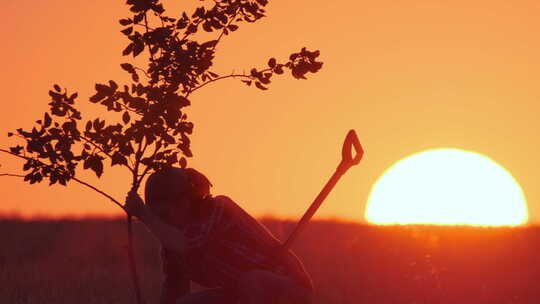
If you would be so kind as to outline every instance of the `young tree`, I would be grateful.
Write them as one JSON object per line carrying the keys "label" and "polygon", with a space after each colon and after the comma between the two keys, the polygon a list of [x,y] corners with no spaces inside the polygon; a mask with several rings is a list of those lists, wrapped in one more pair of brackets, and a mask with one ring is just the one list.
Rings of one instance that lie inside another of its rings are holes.
{"label": "young tree", "polygon": [[[83,170],[92,170],[98,177],[102,176],[107,165],[125,167],[132,175],[131,187],[136,191],[144,177],[151,173],[173,165],[187,167],[187,158],[191,157],[190,136],[193,131],[193,125],[182,110],[191,104],[189,97],[192,93],[212,82],[229,78],[239,79],[246,85],[266,91],[274,75],[284,74],[288,70],[295,79],[306,79],[306,73],[316,73],[322,66],[322,62],[316,61],[320,51],[310,51],[305,48],[290,55],[287,61],[279,62],[274,58],[270,58],[265,67],[251,69],[249,73],[221,75],[212,70],[216,47],[224,37],[236,31],[241,24],[252,23],[264,17],[267,0],[220,0],[206,1],[191,14],[184,12],[177,17],[168,17],[160,0],[126,0],[131,14],[118,22],[125,27],[121,32],[129,41],[121,54],[136,57],[145,51],[149,54],[147,67],[138,67],[126,62],[120,65],[131,77],[131,83],[121,85],[113,80],[95,84],[95,94],[88,100],[120,115],[117,123],[109,123],[99,118],[85,119],[75,104],[78,95],[56,85],[49,92],[51,99],[50,108],[31,130],[18,129],[7,136],[18,136],[24,143],[1,151],[23,159],[24,180],[31,184],[48,181],[49,185],[58,184],[65,185],[72,180],[100,193],[122,208],[122,204],[109,195],[78,178],[76,174],[82,164]],[[130,249],[130,260],[137,293],[137,301],[141,303],[133,255]],[[216,33],[214,39],[202,42],[195,39],[199,32]],[[129,247],[131,248],[131,218],[128,214]]]}

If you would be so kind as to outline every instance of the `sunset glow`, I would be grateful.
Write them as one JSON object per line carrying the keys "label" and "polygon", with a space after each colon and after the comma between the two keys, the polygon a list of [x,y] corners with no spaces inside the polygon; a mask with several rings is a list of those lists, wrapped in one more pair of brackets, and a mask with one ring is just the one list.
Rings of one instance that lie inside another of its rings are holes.
{"label": "sunset glow", "polygon": [[388,169],[372,187],[366,210],[366,218],[369,222],[377,224],[458,224],[498,226],[507,225],[519,225],[527,222],[528,217],[527,204],[521,187],[508,171],[486,156],[477,153],[454,149],[440,149],[421,152],[400,160]]}

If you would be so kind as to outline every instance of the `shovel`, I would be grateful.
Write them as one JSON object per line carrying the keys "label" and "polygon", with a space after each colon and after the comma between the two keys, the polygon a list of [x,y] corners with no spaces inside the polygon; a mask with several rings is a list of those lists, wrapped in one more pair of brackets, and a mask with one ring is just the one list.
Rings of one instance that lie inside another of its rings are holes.
{"label": "shovel", "polygon": [[[300,220],[282,247],[284,251],[288,250],[292,244],[297,238],[299,234],[306,226],[308,222],[312,217],[339,180],[344,173],[351,167],[360,163],[364,153],[364,151],[359,141],[355,131],[351,128],[346,137],[342,149],[342,158],[336,170]],[[353,146],[356,153],[355,157],[352,155],[353,151],[352,152]]]}

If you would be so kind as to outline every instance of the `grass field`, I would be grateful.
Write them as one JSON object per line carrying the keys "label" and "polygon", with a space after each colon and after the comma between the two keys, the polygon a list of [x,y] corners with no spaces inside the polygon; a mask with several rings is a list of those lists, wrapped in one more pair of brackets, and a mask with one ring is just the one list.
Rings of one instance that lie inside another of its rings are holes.
{"label": "grass field", "polygon": [[[379,227],[327,221],[313,221],[292,248],[303,259],[316,287],[316,304],[381,303],[540,303],[540,228],[531,227],[513,228],[491,228],[438,226],[399,226]],[[124,220],[36,221],[29,222],[0,219],[0,303],[135,303],[126,258],[126,229]],[[136,255],[144,297],[148,303],[157,303],[161,278],[158,244],[139,222],[134,226]],[[282,240],[293,227],[293,223],[269,219],[262,222]]]}

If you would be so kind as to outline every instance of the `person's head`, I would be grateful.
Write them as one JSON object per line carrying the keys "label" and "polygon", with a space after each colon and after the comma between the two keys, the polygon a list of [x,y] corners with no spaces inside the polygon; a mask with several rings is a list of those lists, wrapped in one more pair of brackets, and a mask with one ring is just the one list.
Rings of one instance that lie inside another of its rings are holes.
{"label": "person's head", "polygon": [[145,184],[145,201],[151,211],[166,222],[178,226],[182,226],[193,214],[194,207],[210,196],[210,188],[212,185],[208,179],[201,173],[191,168],[184,169],[175,167],[171,167],[150,175]]}

